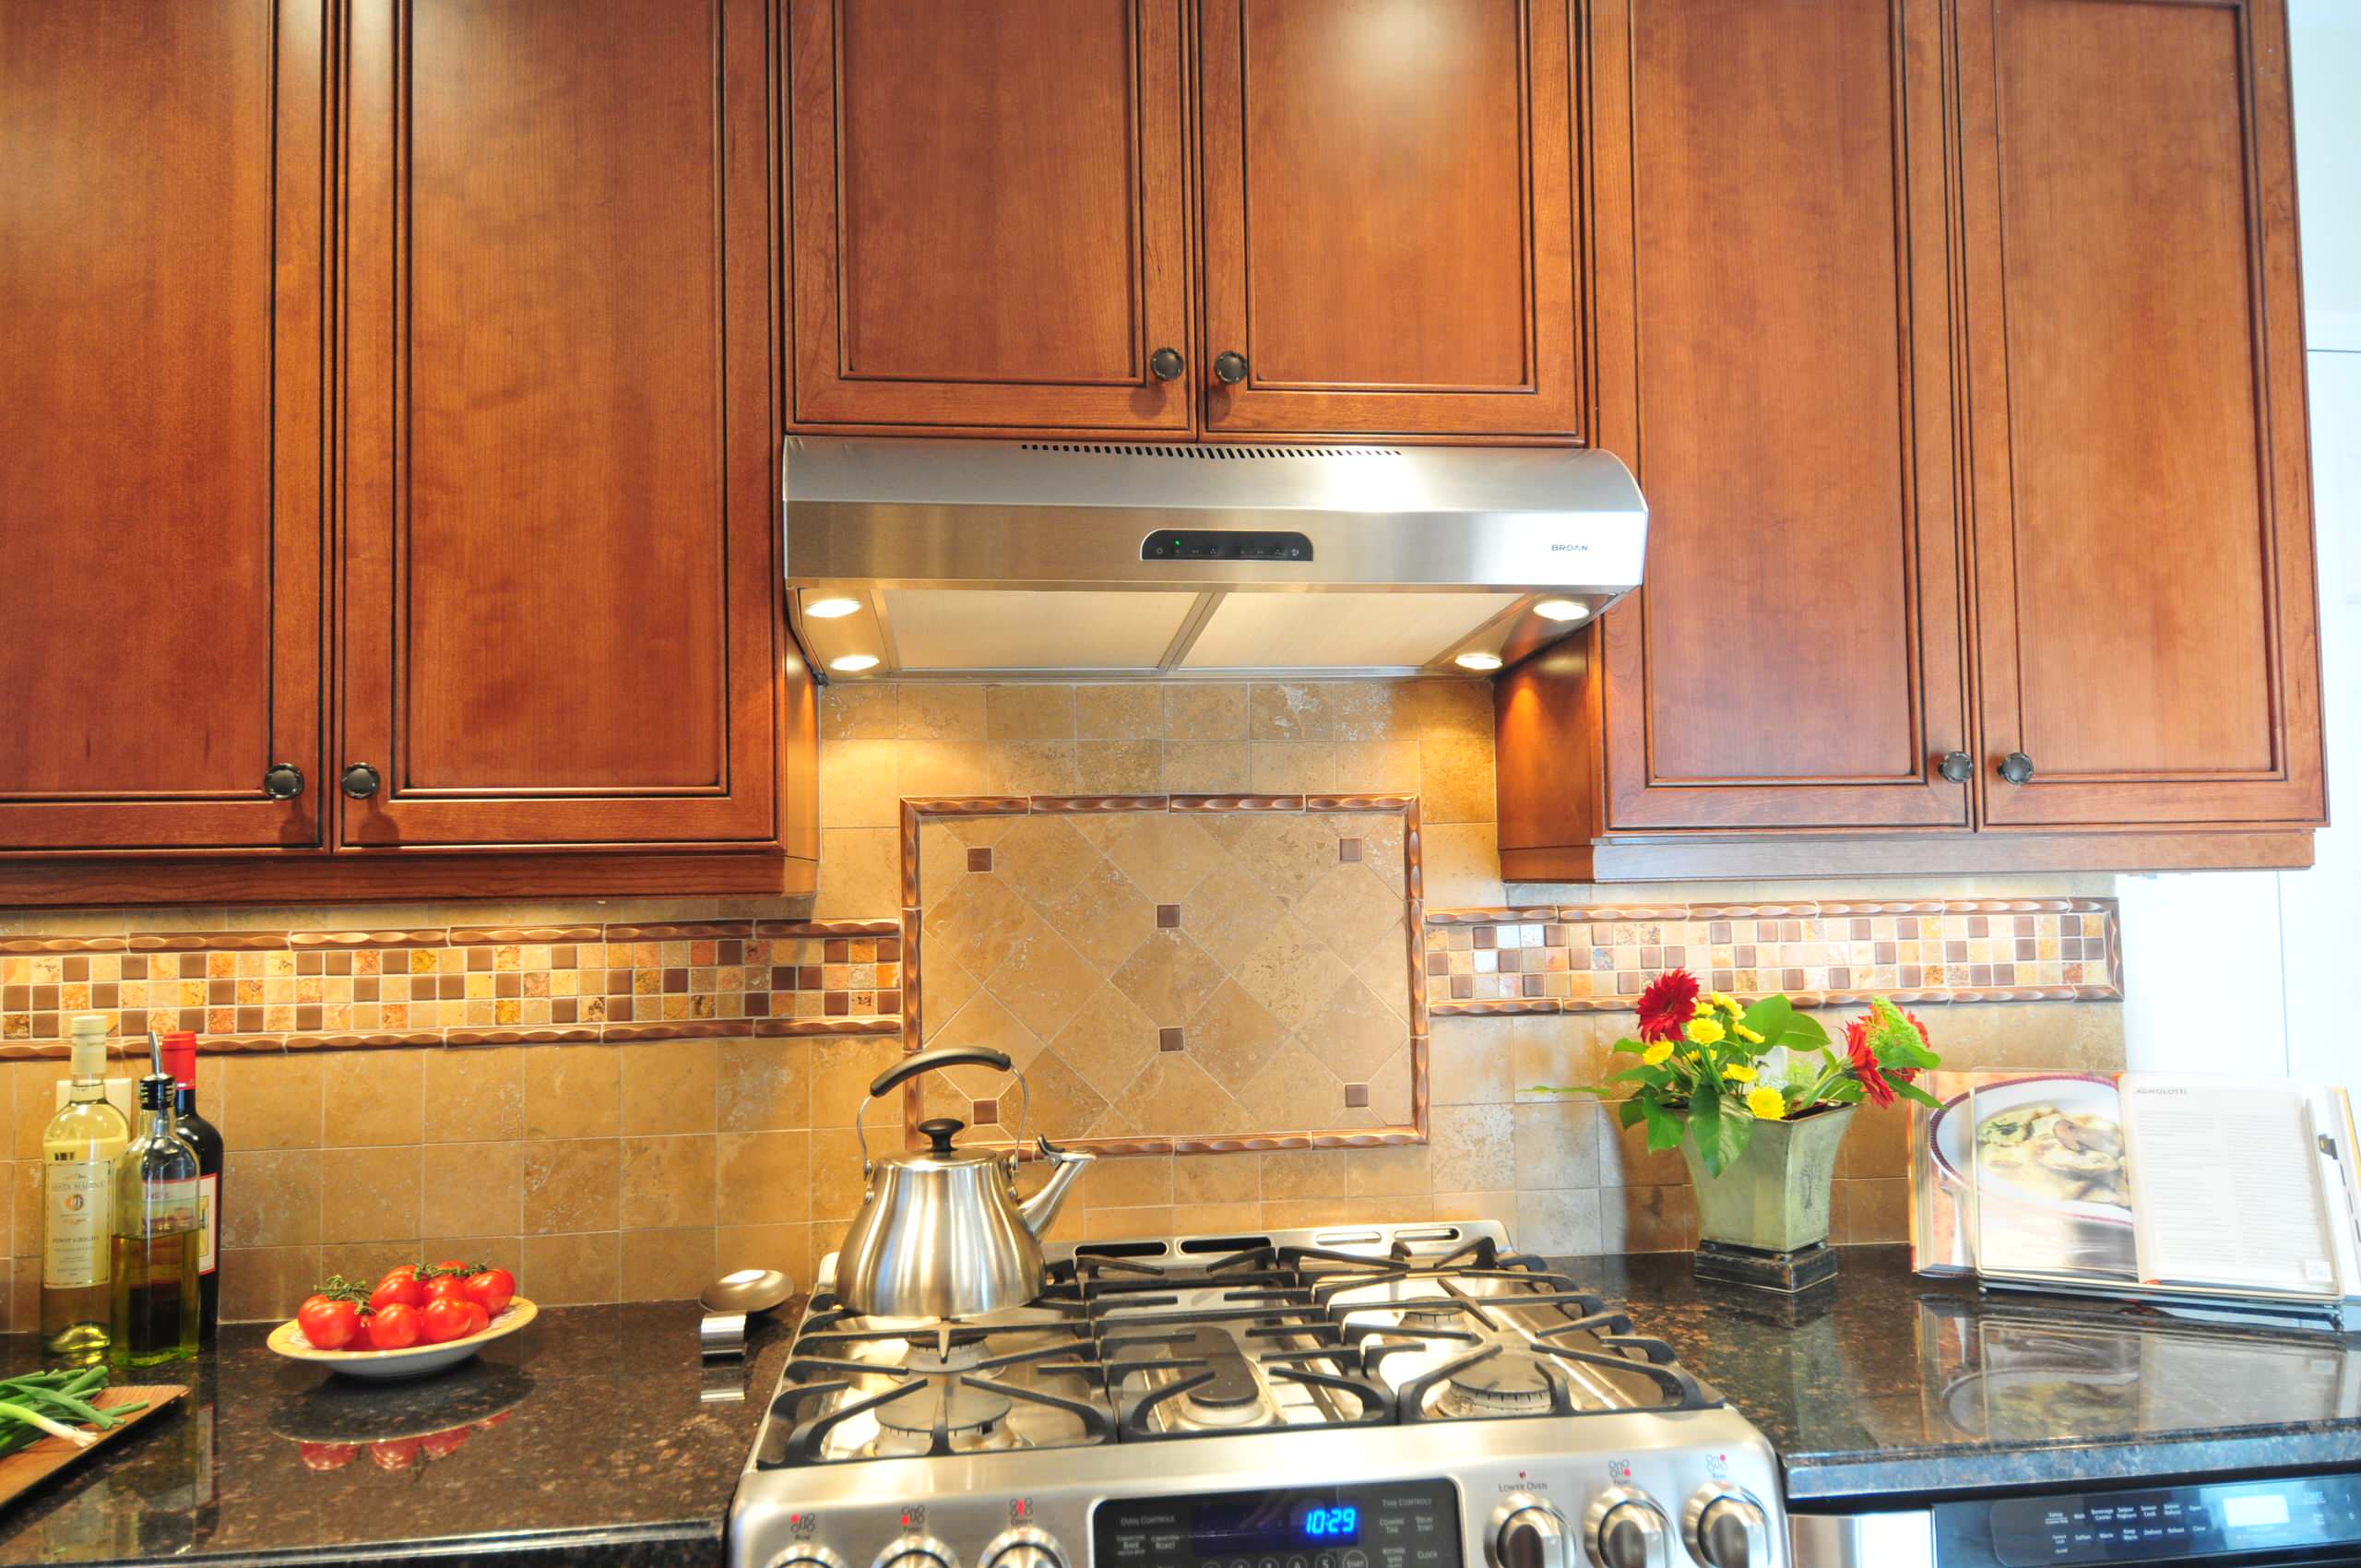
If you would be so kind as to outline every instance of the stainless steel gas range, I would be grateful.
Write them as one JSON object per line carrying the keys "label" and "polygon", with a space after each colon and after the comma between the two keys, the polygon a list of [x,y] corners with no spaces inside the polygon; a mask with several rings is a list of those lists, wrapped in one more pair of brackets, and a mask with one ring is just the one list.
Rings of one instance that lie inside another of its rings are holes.
{"label": "stainless steel gas range", "polygon": [[1656,1341],[1576,1281],[1510,1249],[1498,1225],[1429,1223],[1053,1247],[1049,1289],[1031,1305],[970,1320],[860,1319],[836,1307],[828,1259],[739,1490],[729,1526],[733,1568],[1572,1568],[1585,1561],[1601,1568],[1777,1568],[1788,1560],[1775,1457],[1763,1438]]}

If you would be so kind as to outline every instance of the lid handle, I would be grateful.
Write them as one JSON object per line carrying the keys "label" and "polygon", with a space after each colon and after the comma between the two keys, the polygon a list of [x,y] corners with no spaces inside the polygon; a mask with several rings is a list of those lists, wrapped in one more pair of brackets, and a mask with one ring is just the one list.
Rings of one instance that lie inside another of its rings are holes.
{"label": "lid handle", "polygon": [[917,1130],[930,1140],[930,1152],[938,1155],[947,1155],[953,1153],[953,1138],[966,1127],[966,1123],[955,1118],[931,1118],[919,1123]]}

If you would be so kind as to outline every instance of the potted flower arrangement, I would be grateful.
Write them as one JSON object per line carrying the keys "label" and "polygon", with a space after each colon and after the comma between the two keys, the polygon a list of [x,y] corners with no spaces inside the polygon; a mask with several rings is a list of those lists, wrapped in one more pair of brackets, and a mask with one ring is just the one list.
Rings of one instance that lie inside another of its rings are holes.
{"label": "potted flower arrangement", "polygon": [[1619,1039],[1612,1051],[1639,1060],[1610,1075],[1607,1084],[1631,1086],[1619,1098],[1609,1087],[1542,1087],[1551,1092],[1585,1092],[1611,1099],[1623,1127],[1644,1123],[1651,1151],[1679,1149],[1692,1172],[1701,1241],[1709,1246],[1787,1256],[1823,1245],[1828,1235],[1834,1155],[1858,1104],[1887,1106],[1899,1098],[1931,1106],[1936,1102],[1913,1081],[1940,1062],[1923,1023],[1881,996],[1847,1027],[1841,1053],[1818,1020],[1778,993],[1742,1005],[1722,992],[1704,992],[1689,971],[1675,968],[1646,987],[1637,1003],[1638,1038]]}

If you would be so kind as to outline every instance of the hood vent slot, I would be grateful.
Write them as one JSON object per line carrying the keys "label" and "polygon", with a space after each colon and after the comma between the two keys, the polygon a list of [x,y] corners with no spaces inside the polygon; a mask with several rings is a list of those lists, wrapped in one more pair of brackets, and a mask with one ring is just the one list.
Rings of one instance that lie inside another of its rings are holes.
{"label": "hood vent slot", "polygon": [[1400,449],[1378,447],[1198,445],[1180,444],[1027,443],[1020,443],[1020,451],[1088,455],[1161,457],[1204,461],[1335,459],[1402,457]]}

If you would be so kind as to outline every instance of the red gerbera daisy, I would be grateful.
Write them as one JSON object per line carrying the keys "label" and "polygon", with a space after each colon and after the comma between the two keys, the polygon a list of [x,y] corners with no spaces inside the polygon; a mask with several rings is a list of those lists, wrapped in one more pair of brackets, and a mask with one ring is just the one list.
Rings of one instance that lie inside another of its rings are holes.
{"label": "red gerbera daisy", "polygon": [[1846,1031],[1846,1051],[1855,1075],[1862,1086],[1865,1099],[1874,1106],[1881,1108],[1892,1105],[1896,1098],[1869,1044],[1869,1032],[1875,1022],[1875,1014],[1868,1014],[1849,1023]]}
{"label": "red gerbera daisy", "polygon": [[1695,1016],[1700,986],[1694,977],[1681,968],[1666,973],[1643,990],[1637,1004],[1640,1039],[1644,1042],[1679,1041],[1685,1025]]}

